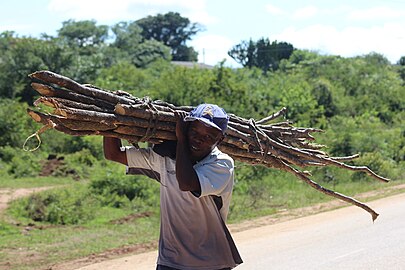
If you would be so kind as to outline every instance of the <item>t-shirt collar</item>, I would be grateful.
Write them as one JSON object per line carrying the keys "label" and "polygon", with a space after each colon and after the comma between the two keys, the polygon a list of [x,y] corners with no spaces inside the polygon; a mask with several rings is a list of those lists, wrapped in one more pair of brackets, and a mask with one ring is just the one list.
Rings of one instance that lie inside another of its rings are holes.
{"label": "t-shirt collar", "polygon": [[196,163],[195,165],[199,164],[203,164],[206,163],[219,154],[220,150],[219,151],[218,147],[215,147],[206,157]]}

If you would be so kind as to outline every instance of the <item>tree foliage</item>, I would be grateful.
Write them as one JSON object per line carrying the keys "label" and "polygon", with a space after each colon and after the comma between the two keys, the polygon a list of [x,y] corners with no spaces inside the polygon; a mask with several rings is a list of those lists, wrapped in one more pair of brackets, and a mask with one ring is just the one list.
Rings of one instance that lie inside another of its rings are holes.
{"label": "tree foliage", "polygon": [[109,27],[106,25],[97,25],[96,20],[87,20],[81,21],[69,20],[62,23],[62,28],[58,30],[58,34],[59,38],[64,41],[71,46],[82,48],[96,46],[104,44],[108,37],[108,33]]}
{"label": "tree foliage", "polygon": [[178,12],[169,12],[165,14],[159,14],[155,16],[148,16],[135,22],[142,30],[142,35],[145,40],[156,40],[171,48],[171,53],[173,61],[197,61],[198,54],[192,47],[188,47],[185,43],[201,30],[197,23],[191,23],[189,19],[180,15]]}
{"label": "tree foliage", "polygon": [[261,69],[265,72],[270,70],[274,71],[278,69],[281,59],[288,59],[294,51],[294,47],[290,44],[285,42],[279,42],[275,41],[271,42],[268,38],[262,38],[255,42],[251,39],[248,41],[243,41],[239,44],[235,45],[233,48],[228,51],[228,55],[244,67],[252,68],[253,67],[257,67]]}
{"label": "tree foliage", "polygon": [[153,62],[159,59],[163,59],[170,60],[170,49],[164,44],[155,40],[149,39],[151,40],[145,39],[142,35],[142,30],[136,23],[120,22],[112,27],[112,30],[115,36],[115,41],[111,44],[111,48],[117,53],[113,57],[115,56],[115,63],[121,61],[128,61],[138,67],[144,67]]}

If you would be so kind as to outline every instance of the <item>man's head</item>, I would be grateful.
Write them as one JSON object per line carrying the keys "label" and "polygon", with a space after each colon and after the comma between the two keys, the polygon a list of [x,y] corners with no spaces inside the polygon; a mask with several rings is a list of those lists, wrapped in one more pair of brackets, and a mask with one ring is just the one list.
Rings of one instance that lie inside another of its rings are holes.
{"label": "man's head", "polygon": [[184,120],[187,121],[191,121],[198,120],[206,124],[219,130],[224,134],[227,128],[229,117],[225,111],[225,110],[218,106],[214,104],[200,104],[193,110],[190,113]]}
{"label": "man's head", "polygon": [[190,122],[188,133],[188,140],[192,157],[195,161],[199,161],[206,156],[223,140],[228,123],[229,117],[223,109],[216,105],[212,104],[201,104],[194,109],[184,120]]}

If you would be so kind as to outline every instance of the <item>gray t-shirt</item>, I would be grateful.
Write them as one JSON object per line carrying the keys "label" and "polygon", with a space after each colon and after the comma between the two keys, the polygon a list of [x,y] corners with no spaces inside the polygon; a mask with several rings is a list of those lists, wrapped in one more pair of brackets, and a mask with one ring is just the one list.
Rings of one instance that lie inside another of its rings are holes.
{"label": "gray t-shirt", "polygon": [[151,148],[141,149],[127,146],[126,150],[129,170],[133,173],[145,174],[161,182],[160,193],[161,221],[158,264],[180,269],[189,270],[193,269],[210,270],[234,267],[242,262],[235,245],[225,224],[231,199],[234,177],[234,164],[233,159],[216,148],[209,155],[193,166],[200,180],[201,194],[181,191],[176,178],[175,165],[175,160],[168,157],[164,157],[154,152]]}

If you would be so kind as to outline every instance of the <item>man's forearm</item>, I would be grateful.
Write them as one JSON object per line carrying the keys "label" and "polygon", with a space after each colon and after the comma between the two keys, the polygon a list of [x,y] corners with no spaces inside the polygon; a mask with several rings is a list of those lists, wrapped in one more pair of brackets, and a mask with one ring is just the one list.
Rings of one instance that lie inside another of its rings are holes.
{"label": "man's forearm", "polygon": [[201,189],[197,174],[193,168],[193,164],[190,158],[189,151],[186,143],[178,141],[176,151],[176,176],[179,186],[182,191],[192,191],[200,193]]}

